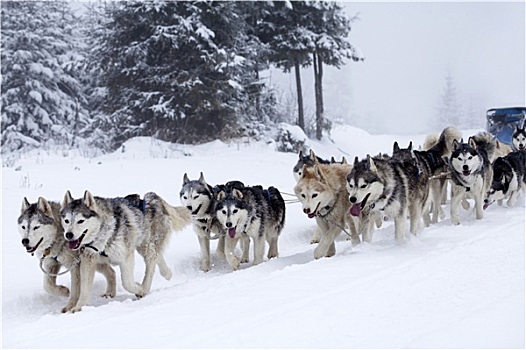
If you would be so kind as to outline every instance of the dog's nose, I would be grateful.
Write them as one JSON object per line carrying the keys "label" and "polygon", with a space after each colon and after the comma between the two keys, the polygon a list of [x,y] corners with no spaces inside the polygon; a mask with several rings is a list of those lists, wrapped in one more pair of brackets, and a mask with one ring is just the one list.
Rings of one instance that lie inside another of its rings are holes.
{"label": "dog's nose", "polygon": [[304,208],[303,211],[305,214],[309,214],[310,212],[310,208]]}
{"label": "dog's nose", "polygon": [[192,206],[187,206],[186,208],[191,211],[192,211]]}
{"label": "dog's nose", "polygon": [[231,228],[232,227],[232,223],[231,222],[227,222],[226,225],[227,228]]}
{"label": "dog's nose", "polygon": [[485,203],[487,204],[489,201],[488,199],[485,199],[484,202]]}
{"label": "dog's nose", "polygon": [[467,165],[463,165],[463,169],[464,171],[468,171],[469,170],[469,166]]}
{"label": "dog's nose", "polygon": [[357,198],[353,196],[352,195],[349,199],[349,200],[351,203],[355,203],[357,200]]}
{"label": "dog's nose", "polygon": [[75,236],[74,235],[72,232],[67,232],[65,235],[66,239],[70,240],[71,239]]}
{"label": "dog's nose", "polygon": [[29,245],[30,242],[29,239],[25,238],[23,239],[22,240],[22,244],[25,246]]}

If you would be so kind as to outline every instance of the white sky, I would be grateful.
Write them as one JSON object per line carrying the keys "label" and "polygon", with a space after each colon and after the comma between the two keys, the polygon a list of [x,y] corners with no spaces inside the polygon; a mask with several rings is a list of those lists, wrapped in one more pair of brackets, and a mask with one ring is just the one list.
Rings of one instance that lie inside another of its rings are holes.
{"label": "white sky", "polygon": [[[439,98],[444,88],[446,73],[451,72],[460,102],[467,112],[475,112],[478,120],[473,120],[473,127],[480,127],[485,125],[485,111],[492,107],[516,105],[525,105],[525,2],[505,3],[473,2],[469,3],[385,2],[353,2],[345,4],[350,15],[359,14],[360,21],[354,22],[349,40],[362,51],[366,59],[360,63],[350,63],[339,70],[327,68],[324,80],[325,108],[328,115],[346,118],[373,133],[391,132],[408,133],[433,131],[428,121],[435,117]],[[314,114],[312,68],[303,71],[303,86],[308,112]],[[285,76],[284,86],[290,91],[294,91],[294,76]]]}

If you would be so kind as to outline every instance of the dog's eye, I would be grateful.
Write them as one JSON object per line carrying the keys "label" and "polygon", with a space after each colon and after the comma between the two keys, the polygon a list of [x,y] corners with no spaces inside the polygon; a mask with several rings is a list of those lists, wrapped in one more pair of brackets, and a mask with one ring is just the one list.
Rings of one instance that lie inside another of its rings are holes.
{"label": "dog's eye", "polygon": [[183,196],[183,199],[187,200],[189,198],[187,196]]}
{"label": "dog's eye", "polygon": [[23,228],[21,229],[25,230],[25,226],[24,225],[20,227]]}
{"label": "dog's eye", "polygon": [[199,195],[197,195],[192,198],[195,199],[199,198]]}
{"label": "dog's eye", "polygon": [[459,159],[457,160],[462,161],[462,158],[460,157],[457,158]]}
{"label": "dog's eye", "polygon": [[76,223],[79,224],[85,223],[83,222],[86,220],[80,220]]}
{"label": "dog's eye", "polygon": [[68,219],[64,219],[64,223],[69,224],[70,223]]}
{"label": "dog's eye", "polygon": [[469,156],[468,160],[470,160],[474,157],[471,156]]}
{"label": "dog's eye", "polygon": [[233,212],[235,215],[238,211],[238,209],[234,209]]}
{"label": "dog's eye", "polygon": [[360,186],[362,189],[367,187],[367,184],[364,184]]}
{"label": "dog's eye", "polygon": [[307,197],[303,194],[301,194],[302,198],[306,198]]}
{"label": "dog's eye", "polygon": [[349,188],[353,188],[353,185],[349,184]]}
{"label": "dog's eye", "polygon": [[315,198],[319,195],[315,193],[315,194],[312,195],[312,198]]}
{"label": "dog's eye", "polygon": [[36,230],[41,226],[36,226],[32,229]]}
{"label": "dog's eye", "polygon": [[227,214],[226,210],[222,210],[222,212],[225,216]]}

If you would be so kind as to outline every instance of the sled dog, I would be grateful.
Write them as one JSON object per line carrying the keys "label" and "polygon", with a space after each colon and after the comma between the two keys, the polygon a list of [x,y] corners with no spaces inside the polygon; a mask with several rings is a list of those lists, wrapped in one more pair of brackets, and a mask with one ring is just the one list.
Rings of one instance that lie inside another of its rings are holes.
{"label": "sled dog", "polygon": [[226,232],[221,224],[217,219],[215,214],[216,198],[218,191],[217,186],[215,189],[206,182],[202,171],[198,180],[190,180],[185,172],[183,179],[183,185],[180,194],[180,198],[181,204],[191,212],[193,227],[199,241],[201,254],[200,259],[200,269],[205,272],[209,271],[211,267],[210,260],[210,240],[213,239],[212,234],[219,236],[216,254],[224,259],[224,236]]}
{"label": "sled dog", "polygon": [[526,150],[526,129],[523,121],[522,126],[517,126],[512,136],[512,149],[515,151],[522,150]]}
{"label": "sled dog", "polygon": [[[21,213],[18,219],[18,226],[19,232],[22,238],[22,244],[28,253],[35,256],[40,259],[41,267],[44,271],[44,290],[51,294],[66,297],[70,297],[70,290],[65,286],[55,284],[57,276],[62,266],[71,271],[71,285],[72,293],[74,293],[79,289],[78,270],[78,253],[68,250],[65,245],[66,241],[63,235],[63,229],[61,225],[60,214],[60,204],[52,201],[47,201],[44,197],[39,197],[37,202],[32,204],[24,197],[21,209]],[[97,264],[97,270],[103,274],[107,281],[107,290],[103,296],[113,298],[116,294],[116,286],[115,273],[112,267],[108,264]]]}
{"label": "sled dog", "polygon": [[[335,239],[342,231],[346,227],[350,227],[351,231],[351,239],[353,244],[359,244],[360,240],[354,220],[349,214],[350,204],[345,193],[346,176],[351,171],[352,166],[348,164],[324,164],[316,163],[311,167],[304,165],[302,169],[302,175],[294,189],[295,194],[302,204],[304,213],[310,218],[315,218],[318,227],[321,233],[321,238],[318,245],[314,251],[315,260],[324,257],[330,257],[335,255]],[[311,149],[311,153],[313,160],[315,156]]]}
{"label": "sled dog", "polygon": [[413,153],[412,141],[410,142],[408,148],[400,148],[396,140],[393,146],[393,160],[401,163],[407,175],[409,190],[409,206],[410,232],[416,234],[419,229],[419,225],[422,219],[425,227],[428,227],[430,223],[430,217],[429,213],[430,205],[430,195],[429,177],[428,173],[421,168]]}
{"label": "sled dog", "polygon": [[[356,156],[352,170],[348,176],[346,185],[351,205],[350,212],[353,216],[365,215],[369,213],[379,213],[383,212],[389,218],[394,219],[395,225],[395,239],[399,242],[405,241],[405,224],[409,207],[409,195],[410,177],[415,175],[405,168],[403,163],[394,159],[388,159],[368,156],[360,161]],[[365,232],[365,236],[369,242],[372,240],[372,232]],[[362,225],[363,228],[369,230],[372,225]],[[416,218],[411,219],[416,223]]]}
{"label": "sled dog", "polygon": [[456,140],[453,141],[453,151],[448,161],[448,165],[451,173],[452,189],[452,194],[450,210],[452,224],[456,225],[460,224],[460,219],[458,213],[459,206],[465,195],[474,199],[475,203],[475,207],[476,219],[482,219],[483,215],[483,200],[491,184],[493,171],[489,159],[492,155],[487,153],[493,149],[491,143],[493,138],[488,133],[485,141],[480,137],[478,146],[475,142],[475,138],[471,137],[468,139],[468,143],[464,143],[462,138],[460,142]]}
{"label": "sled dog", "polygon": [[[432,211],[431,223],[437,223],[439,216],[443,216],[443,211],[440,205],[445,203],[446,197],[447,181],[445,176],[440,176],[448,171],[444,158],[449,158],[452,151],[453,140],[458,140],[462,137],[460,131],[453,127],[447,127],[440,134],[437,141],[429,149],[422,151],[413,151],[416,157],[422,170],[431,177],[429,182]],[[427,146],[431,143],[426,141]]]}
{"label": "sled dog", "polygon": [[[128,291],[139,297],[146,295],[150,290],[156,264],[162,276],[167,279],[171,278],[172,273],[163,256],[171,232],[181,230],[192,220],[186,208],[180,207],[172,207],[156,194],[151,192],[145,194],[144,199],[140,199],[139,195],[131,195],[124,198],[107,198],[95,197],[87,190],[82,199],[74,199],[67,190],[61,208],[62,225],[68,249],[80,252],[80,291],[78,296],[70,296],[70,300],[63,311],[79,312],[86,303],[93,281],[94,267],[101,261],[119,265],[123,287]],[[133,280],[135,249],[145,260],[145,275],[141,284],[137,283]]]}
{"label": "sled dog", "polygon": [[493,180],[484,202],[484,209],[485,209],[496,200],[501,205],[503,200],[507,199],[507,207],[513,207],[519,194],[526,190],[526,151],[515,151],[504,157],[498,157],[493,164]]}
{"label": "sled dog", "polygon": [[225,258],[233,270],[237,270],[242,261],[235,255],[235,250],[238,240],[245,239],[246,244],[243,250],[243,260],[248,260],[248,237],[252,238],[254,245],[254,266],[264,261],[265,241],[269,244],[267,258],[270,259],[278,256],[278,239],[285,222],[285,203],[278,189],[271,186],[267,190],[260,186],[245,186],[237,181],[232,181],[222,186],[217,196],[216,213],[217,219],[227,232],[225,239]]}

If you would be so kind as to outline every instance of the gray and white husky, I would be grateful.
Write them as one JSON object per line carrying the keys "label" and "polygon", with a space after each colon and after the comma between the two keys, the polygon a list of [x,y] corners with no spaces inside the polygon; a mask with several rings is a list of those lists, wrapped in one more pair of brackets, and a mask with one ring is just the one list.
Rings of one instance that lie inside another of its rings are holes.
{"label": "gray and white husky", "polygon": [[[80,252],[80,290],[79,295],[71,295],[69,301],[63,311],[79,311],[87,302],[92,285],[96,264],[102,261],[120,266],[123,287],[129,292],[141,297],[147,294],[150,290],[155,267],[159,266],[161,275],[167,279],[171,279],[172,273],[164,258],[163,254],[172,231],[181,231],[191,220],[190,215],[186,209],[181,207],[172,207],[160,197],[152,192],[145,194],[144,199],[140,199],[138,195],[133,195],[122,198],[107,198],[95,197],[87,190],[82,199],[74,199],[68,190],[64,197],[60,213],[68,249]],[[136,249],[143,258],[146,266],[144,279],[141,284],[134,282],[134,255]]]}
{"label": "gray and white husky", "polygon": [[484,209],[485,209],[496,200],[501,206],[503,200],[507,199],[507,203],[508,207],[513,207],[519,194],[526,190],[526,151],[514,151],[503,157],[498,157],[492,165],[493,169],[493,180],[484,202]]}
{"label": "gray and white husky", "polygon": [[526,150],[526,131],[525,126],[523,121],[521,126],[517,125],[516,129],[513,134],[512,137],[512,147],[514,151],[522,150]]}
{"label": "gray and white husky", "polygon": [[[65,286],[55,284],[57,277],[61,268],[64,267],[71,271],[71,285],[72,293],[74,293],[79,289],[78,260],[78,252],[71,251],[65,247],[66,241],[63,235],[63,229],[61,225],[60,212],[60,205],[58,202],[48,201],[43,197],[39,197],[37,203],[30,203],[25,197],[22,202],[21,213],[18,219],[18,227],[20,235],[22,239],[22,244],[28,253],[35,256],[40,260],[41,268],[44,272],[44,289],[50,294],[67,297],[70,297],[70,290]],[[107,289],[103,297],[108,297],[113,298],[116,294],[116,288],[115,273],[112,267],[108,264],[97,264],[97,270],[103,274],[107,281]]]}
{"label": "gray and white husky", "polygon": [[452,224],[456,225],[460,224],[460,220],[458,212],[460,204],[465,196],[473,198],[475,202],[475,207],[476,219],[482,219],[483,215],[483,202],[486,194],[491,184],[493,171],[489,160],[495,148],[492,146],[493,138],[490,134],[487,134],[485,139],[479,135],[478,145],[473,137],[469,138],[467,144],[462,141],[453,140],[453,151],[447,162],[451,173],[452,189],[452,194],[450,210]]}
{"label": "gray and white husky", "polygon": [[[189,210],[192,216],[193,228],[197,235],[199,241],[201,254],[200,263],[200,269],[205,272],[209,271],[211,267],[210,256],[210,240],[219,235],[216,253],[219,257],[224,258],[224,236],[226,232],[221,223],[217,220],[215,211],[217,191],[205,181],[202,171],[198,180],[190,180],[185,172],[183,179],[183,185],[180,194],[180,198],[181,204]],[[212,233],[217,236],[211,236]]]}
{"label": "gray and white husky", "polygon": [[[366,158],[360,161],[356,157],[355,159],[352,170],[347,177],[347,184],[348,198],[351,204],[350,214],[354,216],[364,215],[369,213],[374,214],[383,214],[389,218],[394,219],[395,227],[395,239],[399,242],[405,241],[405,225],[409,207],[410,176],[413,176],[403,163],[394,159],[388,159],[376,157],[370,157],[369,154]],[[372,232],[361,232],[369,243],[372,239]],[[370,229],[373,225],[360,225],[365,229]]]}
{"label": "gray and white husky", "polygon": [[[264,189],[260,186],[247,186],[239,187],[231,183],[226,184],[218,194],[215,211],[217,219],[223,226],[227,233],[225,237],[225,258],[234,271],[238,269],[241,261],[235,254],[235,248],[239,239],[250,237],[254,244],[254,266],[264,261],[265,241],[270,245],[267,256],[270,259],[278,256],[278,239],[285,223],[285,203],[278,189],[271,187]],[[248,254],[248,249],[244,252]]]}

